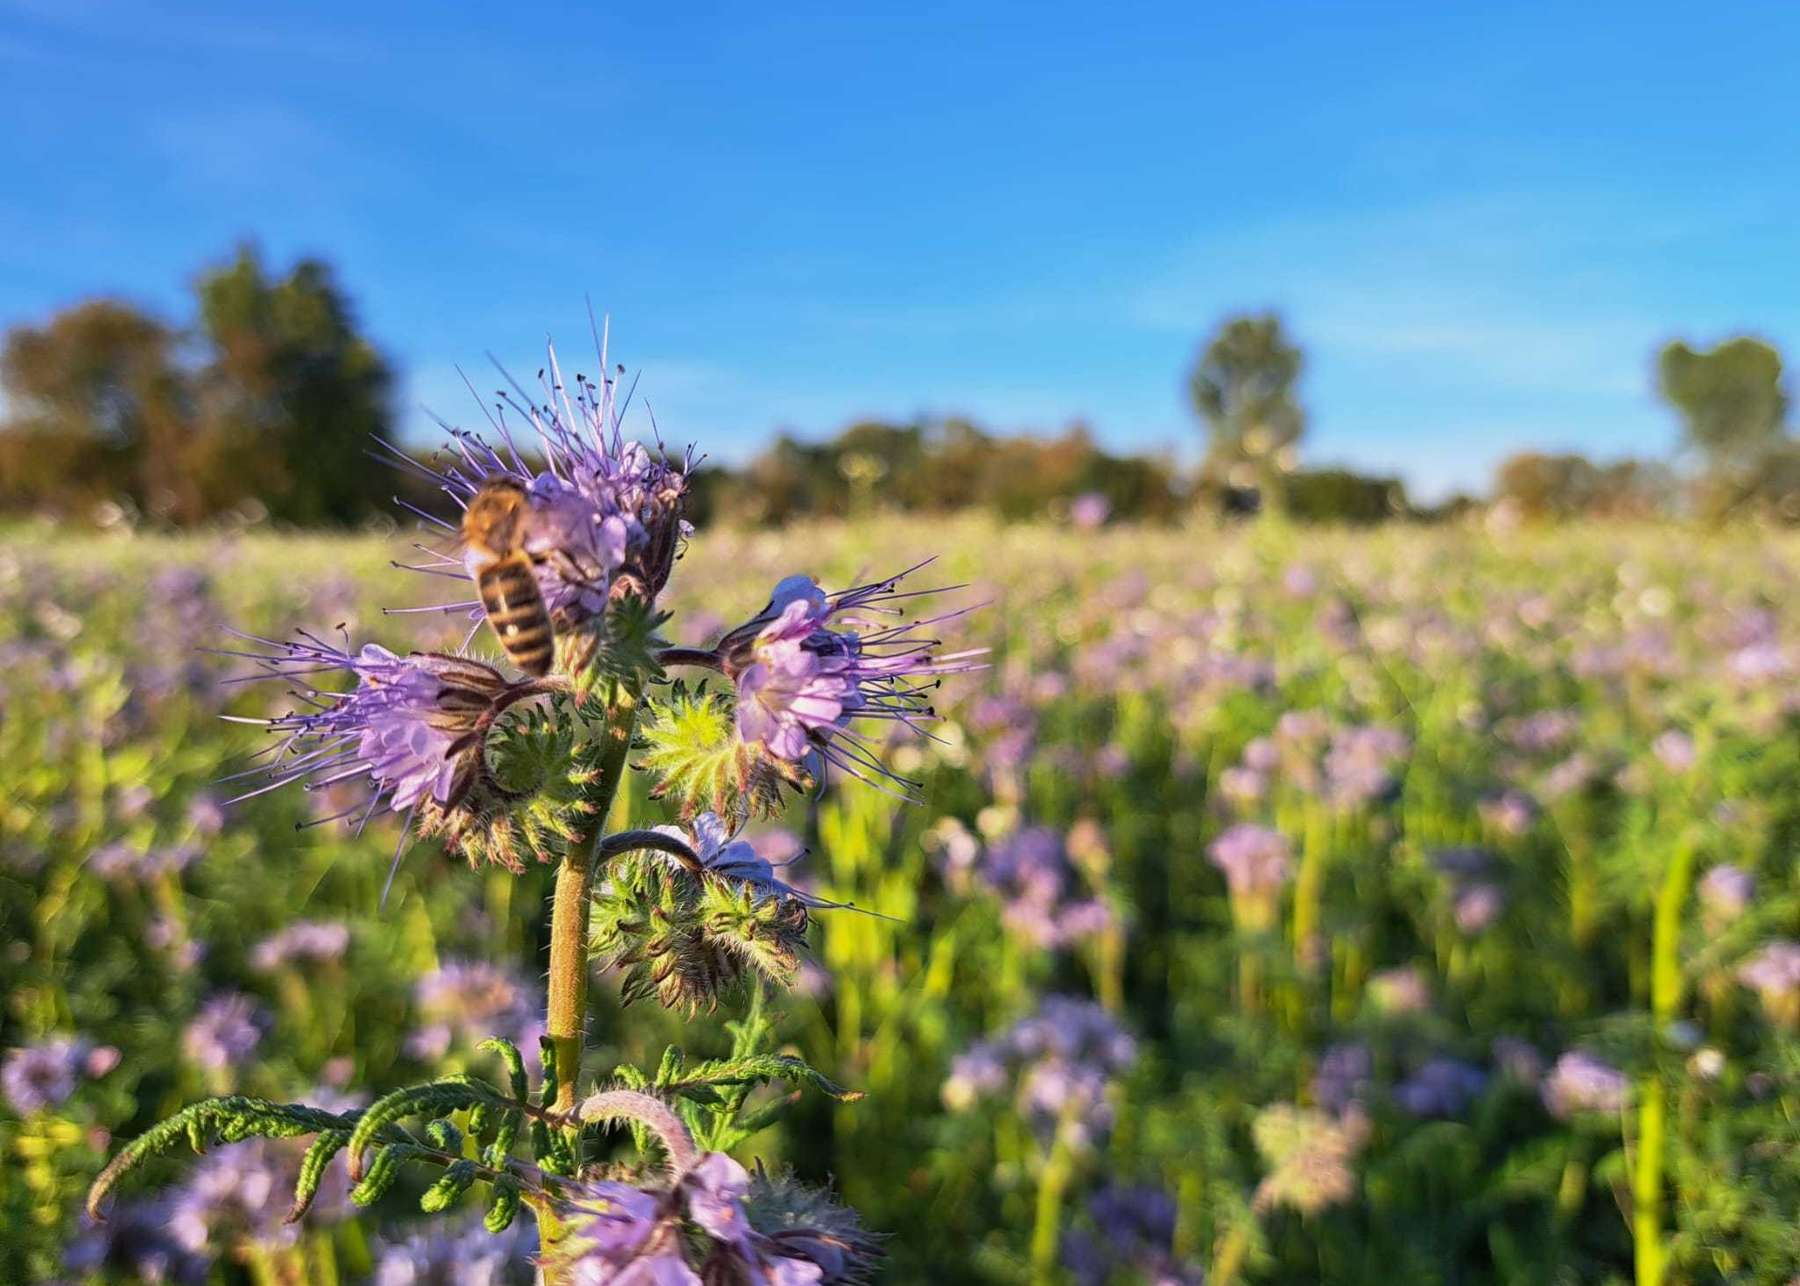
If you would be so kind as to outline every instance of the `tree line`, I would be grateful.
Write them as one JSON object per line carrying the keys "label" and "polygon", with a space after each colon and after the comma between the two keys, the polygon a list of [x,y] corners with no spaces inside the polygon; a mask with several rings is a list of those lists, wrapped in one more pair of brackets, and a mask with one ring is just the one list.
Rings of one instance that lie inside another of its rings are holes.
{"label": "tree line", "polygon": [[[391,514],[393,497],[422,501],[411,475],[369,452],[375,436],[393,438],[395,376],[327,263],[310,257],[276,271],[248,244],[194,279],[191,319],[175,323],[121,299],[83,300],[42,322],[13,325],[0,343],[0,512],[181,527],[230,518],[302,526],[350,526]],[[1225,515],[1278,511],[1300,521],[1364,523],[1449,517],[1481,502],[1464,496],[1430,509],[1412,504],[1400,479],[1300,466],[1308,415],[1298,395],[1306,359],[1277,314],[1228,317],[1200,347],[1186,387],[1207,442],[1199,469],[1187,472],[1170,456],[1110,453],[1080,424],[1048,436],[994,434],[963,418],[853,424],[829,441],[810,442],[785,434],[739,469],[707,467],[696,481],[697,516],[766,524],[892,509],[932,512],[982,508],[1007,521],[1059,517],[1172,521],[1198,510]],[[1684,426],[1678,459],[1595,462],[1575,454],[1517,453],[1498,466],[1489,499],[1529,521],[1581,517],[1750,516],[1800,524],[1800,442],[1791,431],[1781,355],[1767,341],[1740,335],[1707,350],[1672,341],[1657,356],[1656,387]]]}

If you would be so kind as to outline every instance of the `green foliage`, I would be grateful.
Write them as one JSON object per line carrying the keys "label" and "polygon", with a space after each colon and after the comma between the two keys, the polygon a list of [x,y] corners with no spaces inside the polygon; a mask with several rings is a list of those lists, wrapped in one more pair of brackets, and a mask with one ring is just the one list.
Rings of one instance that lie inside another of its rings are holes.
{"label": "green foliage", "polygon": [[335,1132],[357,1124],[354,1115],[341,1116],[301,1105],[277,1103],[239,1095],[229,1095],[199,1101],[152,1127],[123,1147],[90,1188],[86,1204],[90,1215],[98,1215],[106,1198],[124,1178],[149,1159],[168,1152],[185,1142],[197,1154],[215,1143],[232,1143],[253,1137],[282,1138],[323,1131]]}
{"label": "green foliage", "polygon": [[1708,350],[1695,350],[1679,339],[1666,345],[1658,357],[1659,391],[1681,415],[1688,443],[1704,454],[1713,469],[1733,469],[1752,464],[1782,438],[1789,397],[1782,385],[1783,367],[1779,351],[1762,339],[1739,335]]}
{"label": "green foliage", "polygon": [[1295,395],[1303,364],[1303,352],[1288,339],[1278,315],[1236,316],[1223,322],[1204,346],[1188,379],[1194,410],[1205,420],[1209,431],[1208,471],[1216,476],[1229,476],[1234,466],[1247,466],[1246,480],[1262,483],[1272,503],[1280,497],[1274,483],[1282,467],[1292,468],[1286,456],[1304,433],[1305,417]]}
{"label": "green foliage", "polygon": [[300,524],[350,524],[381,514],[397,487],[393,469],[366,456],[373,436],[389,430],[391,374],[379,354],[359,332],[348,300],[323,261],[302,259],[283,277],[271,277],[254,248],[245,246],[230,263],[203,271],[196,285],[198,313],[191,334],[119,302],[100,300],[74,305],[40,326],[18,325],[6,335],[0,375],[13,416],[0,435],[0,506],[90,517],[101,502],[120,504],[126,517],[184,526],[234,512]]}
{"label": "green foliage", "polygon": [[1106,497],[1114,512],[1158,523],[1179,517],[1185,502],[1173,462],[1155,457],[1114,455],[1100,448],[1079,423],[1054,437],[992,435],[965,419],[899,425],[869,422],[849,426],[835,440],[807,444],[783,435],[739,471],[709,469],[699,474],[695,518],[778,524],[809,517],[845,517],[880,510],[938,513],[974,509],[1012,522],[1059,515],[1075,497],[1092,492]]}

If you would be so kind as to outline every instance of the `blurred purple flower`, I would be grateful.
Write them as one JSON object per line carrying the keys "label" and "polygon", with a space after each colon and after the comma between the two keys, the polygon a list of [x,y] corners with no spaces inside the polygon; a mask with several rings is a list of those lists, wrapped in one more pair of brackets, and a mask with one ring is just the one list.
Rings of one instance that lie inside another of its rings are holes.
{"label": "blurred purple flower", "polygon": [[477,1215],[447,1229],[434,1229],[411,1233],[401,1240],[383,1239],[377,1242],[374,1286],[527,1286],[537,1278],[531,1262],[537,1247],[536,1227],[529,1221],[517,1218],[502,1234],[488,1233]]}
{"label": "blurred purple flower", "polygon": [[1078,495],[1071,501],[1069,510],[1071,524],[1079,530],[1094,530],[1103,526],[1111,515],[1111,504],[1104,494],[1096,492],[1086,492]]}
{"label": "blurred purple flower", "polygon": [[1290,867],[1291,851],[1287,840],[1276,830],[1249,823],[1237,823],[1222,833],[1208,846],[1208,857],[1225,875],[1232,896],[1258,896],[1278,890],[1287,879]]}
{"label": "blurred purple flower", "polygon": [[1456,1117],[1486,1088],[1487,1076],[1481,1069],[1457,1059],[1441,1057],[1428,1060],[1394,1089],[1394,1098],[1402,1109],[1416,1117]]}
{"label": "blurred purple flower", "polygon": [[0,1092],[15,1113],[24,1116],[59,1106],[72,1096],[85,1069],[90,1047],[83,1039],[59,1037],[7,1051],[0,1067]]}
{"label": "blurred purple flower", "polygon": [[210,1070],[220,1070],[240,1064],[248,1059],[261,1041],[264,1016],[259,1006],[249,997],[237,992],[224,992],[211,998],[183,1031],[183,1047],[188,1057],[200,1066]]}
{"label": "blurred purple flower", "polygon": [[1566,1052],[1559,1057],[1541,1086],[1541,1095],[1546,1108],[1555,1116],[1565,1120],[1579,1112],[1616,1112],[1622,1110],[1629,1098],[1631,1084],[1625,1075],[1609,1064],[1585,1052],[1577,1050]]}
{"label": "blurred purple flower", "polygon": [[251,965],[259,971],[267,972],[284,965],[302,962],[328,962],[340,959],[348,947],[350,934],[348,926],[339,922],[298,921],[258,944],[251,954]]}
{"label": "blurred purple flower", "polygon": [[1365,1101],[1371,1088],[1373,1073],[1373,1056],[1368,1046],[1360,1042],[1340,1042],[1328,1046],[1320,1057],[1311,1085],[1312,1098],[1319,1107],[1335,1115],[1341,1115],[1353,1106]]}
{"label": "blurred purple flower", "polygon": [[1732,864],[1720,864],[1711,868],[1700,882],[1698,892],[1703,906],[1719,923],[1727,923],[1739,917],[1747,908],[1755,892],[1755,877],[1740,867]]}
{"label": "blurred purple flower", "polygon": [[1686,733],[1676,729],[1669,729],[1660,734],[1653,740],[1651,748],[1656,757],[1669,772],[1678,774],[1687,772],[1693,767],[1696,760],[1696,750],[1692,738]]}

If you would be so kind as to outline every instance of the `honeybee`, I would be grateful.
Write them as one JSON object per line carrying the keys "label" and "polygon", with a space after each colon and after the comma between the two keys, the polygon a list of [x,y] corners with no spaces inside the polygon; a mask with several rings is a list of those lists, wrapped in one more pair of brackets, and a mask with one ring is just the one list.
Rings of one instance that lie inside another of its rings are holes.
{"label": "honeybee", "polygon": [[477,556],[473,577],[486,617],[505,653],[517,667],[536,678],[548,672],[554,656],[554,630],[530,556],[525,550],[532,513],[525,487],[505,477],[488,480],[470,500],[463,516],[462,533],[468,549]]}

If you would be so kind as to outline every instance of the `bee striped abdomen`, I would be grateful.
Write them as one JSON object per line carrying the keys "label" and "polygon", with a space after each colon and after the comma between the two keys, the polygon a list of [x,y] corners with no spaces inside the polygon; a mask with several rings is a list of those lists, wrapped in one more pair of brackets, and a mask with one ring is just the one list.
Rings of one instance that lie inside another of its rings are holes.
{"label": "bee striped abdomen", "polygon": [[477,589],[488,620],[500,644],[513,663],[530,675],[542,676],[549,670],[554,654],[554,632],[530,560],[522,554],[515,554],[496,561],[482,570],[477,579]]}

